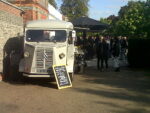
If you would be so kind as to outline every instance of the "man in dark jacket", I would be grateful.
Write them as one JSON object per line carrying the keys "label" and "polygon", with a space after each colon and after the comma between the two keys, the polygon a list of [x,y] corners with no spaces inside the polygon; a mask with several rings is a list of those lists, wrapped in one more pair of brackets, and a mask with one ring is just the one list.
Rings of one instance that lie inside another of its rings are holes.
{"label": "man in dark jacket", "polygon": [[[108,68],[108,64],[109,50],[109,45],[106,41],[106,38],[105,40],[102,36],[100,39],[100,42],[98,43],[97,54],[97,68],[101,70],[102,72],[104,67],[104,61],[107,69]],[[99,64],[101,61],[101,66],[99,66]]]}

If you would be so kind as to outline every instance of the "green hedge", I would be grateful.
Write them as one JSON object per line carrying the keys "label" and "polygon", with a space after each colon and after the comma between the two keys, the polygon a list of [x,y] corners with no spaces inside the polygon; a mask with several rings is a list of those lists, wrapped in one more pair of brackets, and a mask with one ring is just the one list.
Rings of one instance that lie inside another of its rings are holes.
{"label": "green hedge", "polygon": [[137,67],[150,67],[150,37],[149,39],[135,38],[130,38],[128,41],[128,61],[130,65],[130,66]]}

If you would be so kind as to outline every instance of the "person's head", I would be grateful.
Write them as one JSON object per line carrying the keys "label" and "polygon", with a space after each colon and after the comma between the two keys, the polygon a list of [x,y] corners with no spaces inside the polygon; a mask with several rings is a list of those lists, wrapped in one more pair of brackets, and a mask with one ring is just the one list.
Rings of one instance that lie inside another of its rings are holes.
{"label": "person's head", "polygon": [[124,40],[127,40],[127,37],[123,37]]}
{"label": "person's head", "polygon": [[120,40],[123,38],[120,36],[117,37],[119,41]]}
{"label": "person's head", "polygon": [[107,40],[107,38],[105,36],[102,40],[102,42],[106,42]]}
{"label": "person's head", "polygon": [[119,41],[119,37],[114,37],[114,41],[117,42]]}
{"label": "person's head", "polygon": [[105,37],[101,36],[98,38],[102,41],[104,38]]}
{"label": "person's head", "polygon": [[80,39],[83,39],[82,35],[81,37],[80,35]]}

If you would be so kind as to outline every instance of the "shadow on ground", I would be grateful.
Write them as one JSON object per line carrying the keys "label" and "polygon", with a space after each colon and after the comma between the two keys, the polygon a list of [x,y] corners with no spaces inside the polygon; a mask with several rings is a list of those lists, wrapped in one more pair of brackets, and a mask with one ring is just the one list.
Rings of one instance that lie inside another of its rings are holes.
{"label": "shadow on ground", "polygon": [[20,80],[16,81],[12,81],[8,80],[4,82],[6,82],[14,85],[36,85],[49,88],[57,89],[57,85],[54,78],[53,79],[47,78],[32,78],[22,77]]}
{"label": "shadow on ground", "polygon": [[[125,67],[119,72],[115,72],[111,69],[107,70],[108,71],[102,72],[99,71],[95,68],[91,67],[87,67],[83,76],[81,76],[85,78],[86,79],[82,79],[86,82],[92,85],[92,84],[96,84],[99,86],[101,86],[102,84],[103,88],[102,89],[88,88],[78,88],[74,89],[77,90],[79,92],[100,96],[100,98],[106,98],[106,100],[109,99],[111,100],[110,102],[98,100],[96,103],[99,104],[105,105],[118,109],[118,110],[113,111],[116,113],[150,113],[150,108],[149,110],[150,102],[150,95],[149,97],[150,91],[150,77],[146,76],[144,71],[134,70]],[[131,102],[135,104],[133,108],[128,107],[124,106],[120,106],[117,102],[113,101],[112,100],[112,99],[115,100],[120,101],[120,103],[127,101],[127,103],[130,103]],[[109,89],[105,89],[105,85],[107,87],[109,87]],[[146,106],[146,110],[145,108]]]}
{"label": "shadow on ground", "polygon": [[37,78],[24,78],[20,75],[22,74],[18,72],[19,68],[19,64],[20,60],[21,59],[23,55],[22,50],[23,50],[22,46],[23,41],[23,37],[21,36],[17,36],[19,37],[10,37],[8,41],[7,39],[6,45],[5,43],[3,50],[4,55],[3,62],[3,80],[8,83],[15,85],[38,85],[44,87],[53,88],[57,88],[57,85],[53,83],[54,79],[52,80],[51,81],[48,77],[47,79],[39,78],[41,79]]}
{"label": "shadow on ground", "polygon": [[139,108],[137,105],[137,108],[129,108],[125,106],[122,107],[122,106],[114,104],[115,103],[107,102],[101,102],[103,101],[99,102],[101,101],[97,102],[97,104],[102,104],[106,106],[111,107],[117,108],[120,110],[112,110],[112,113],[149,113],[149,111],[144,109],[145,108]]}
{"label": "shadow on ground", "polygon": [[94,76],[94,79],[88,79],[87,82],[92,83],[102,84],[113,87],[117,88],[121,88],[131,91],[139,92],[143,93],[148,94],[150,93],[150,77],[148,76],[143,76],[146,75],[146,72],[142,71],[137,71],[139,70],[135,71],[136,70],[132,71],[133,70],[128,68],[124,68],[119,72],[115,72],[111,70],[106,70],[108,71],[101,72],[94,68],[90,67],[88,68],[87,68],[84,74],[85,79],[86,78],[91,78],[89,77],[93,78]]}

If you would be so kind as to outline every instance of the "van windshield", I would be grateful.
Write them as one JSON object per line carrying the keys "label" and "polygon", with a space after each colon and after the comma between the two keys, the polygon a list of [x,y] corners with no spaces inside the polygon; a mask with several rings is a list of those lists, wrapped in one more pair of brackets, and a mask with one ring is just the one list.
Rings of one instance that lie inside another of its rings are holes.
{"label": "van windshield", "polygon": [[30,42],[65,42],[66,40],[67,34],[65,30],[28,30],[26,33],[26,40]]}

